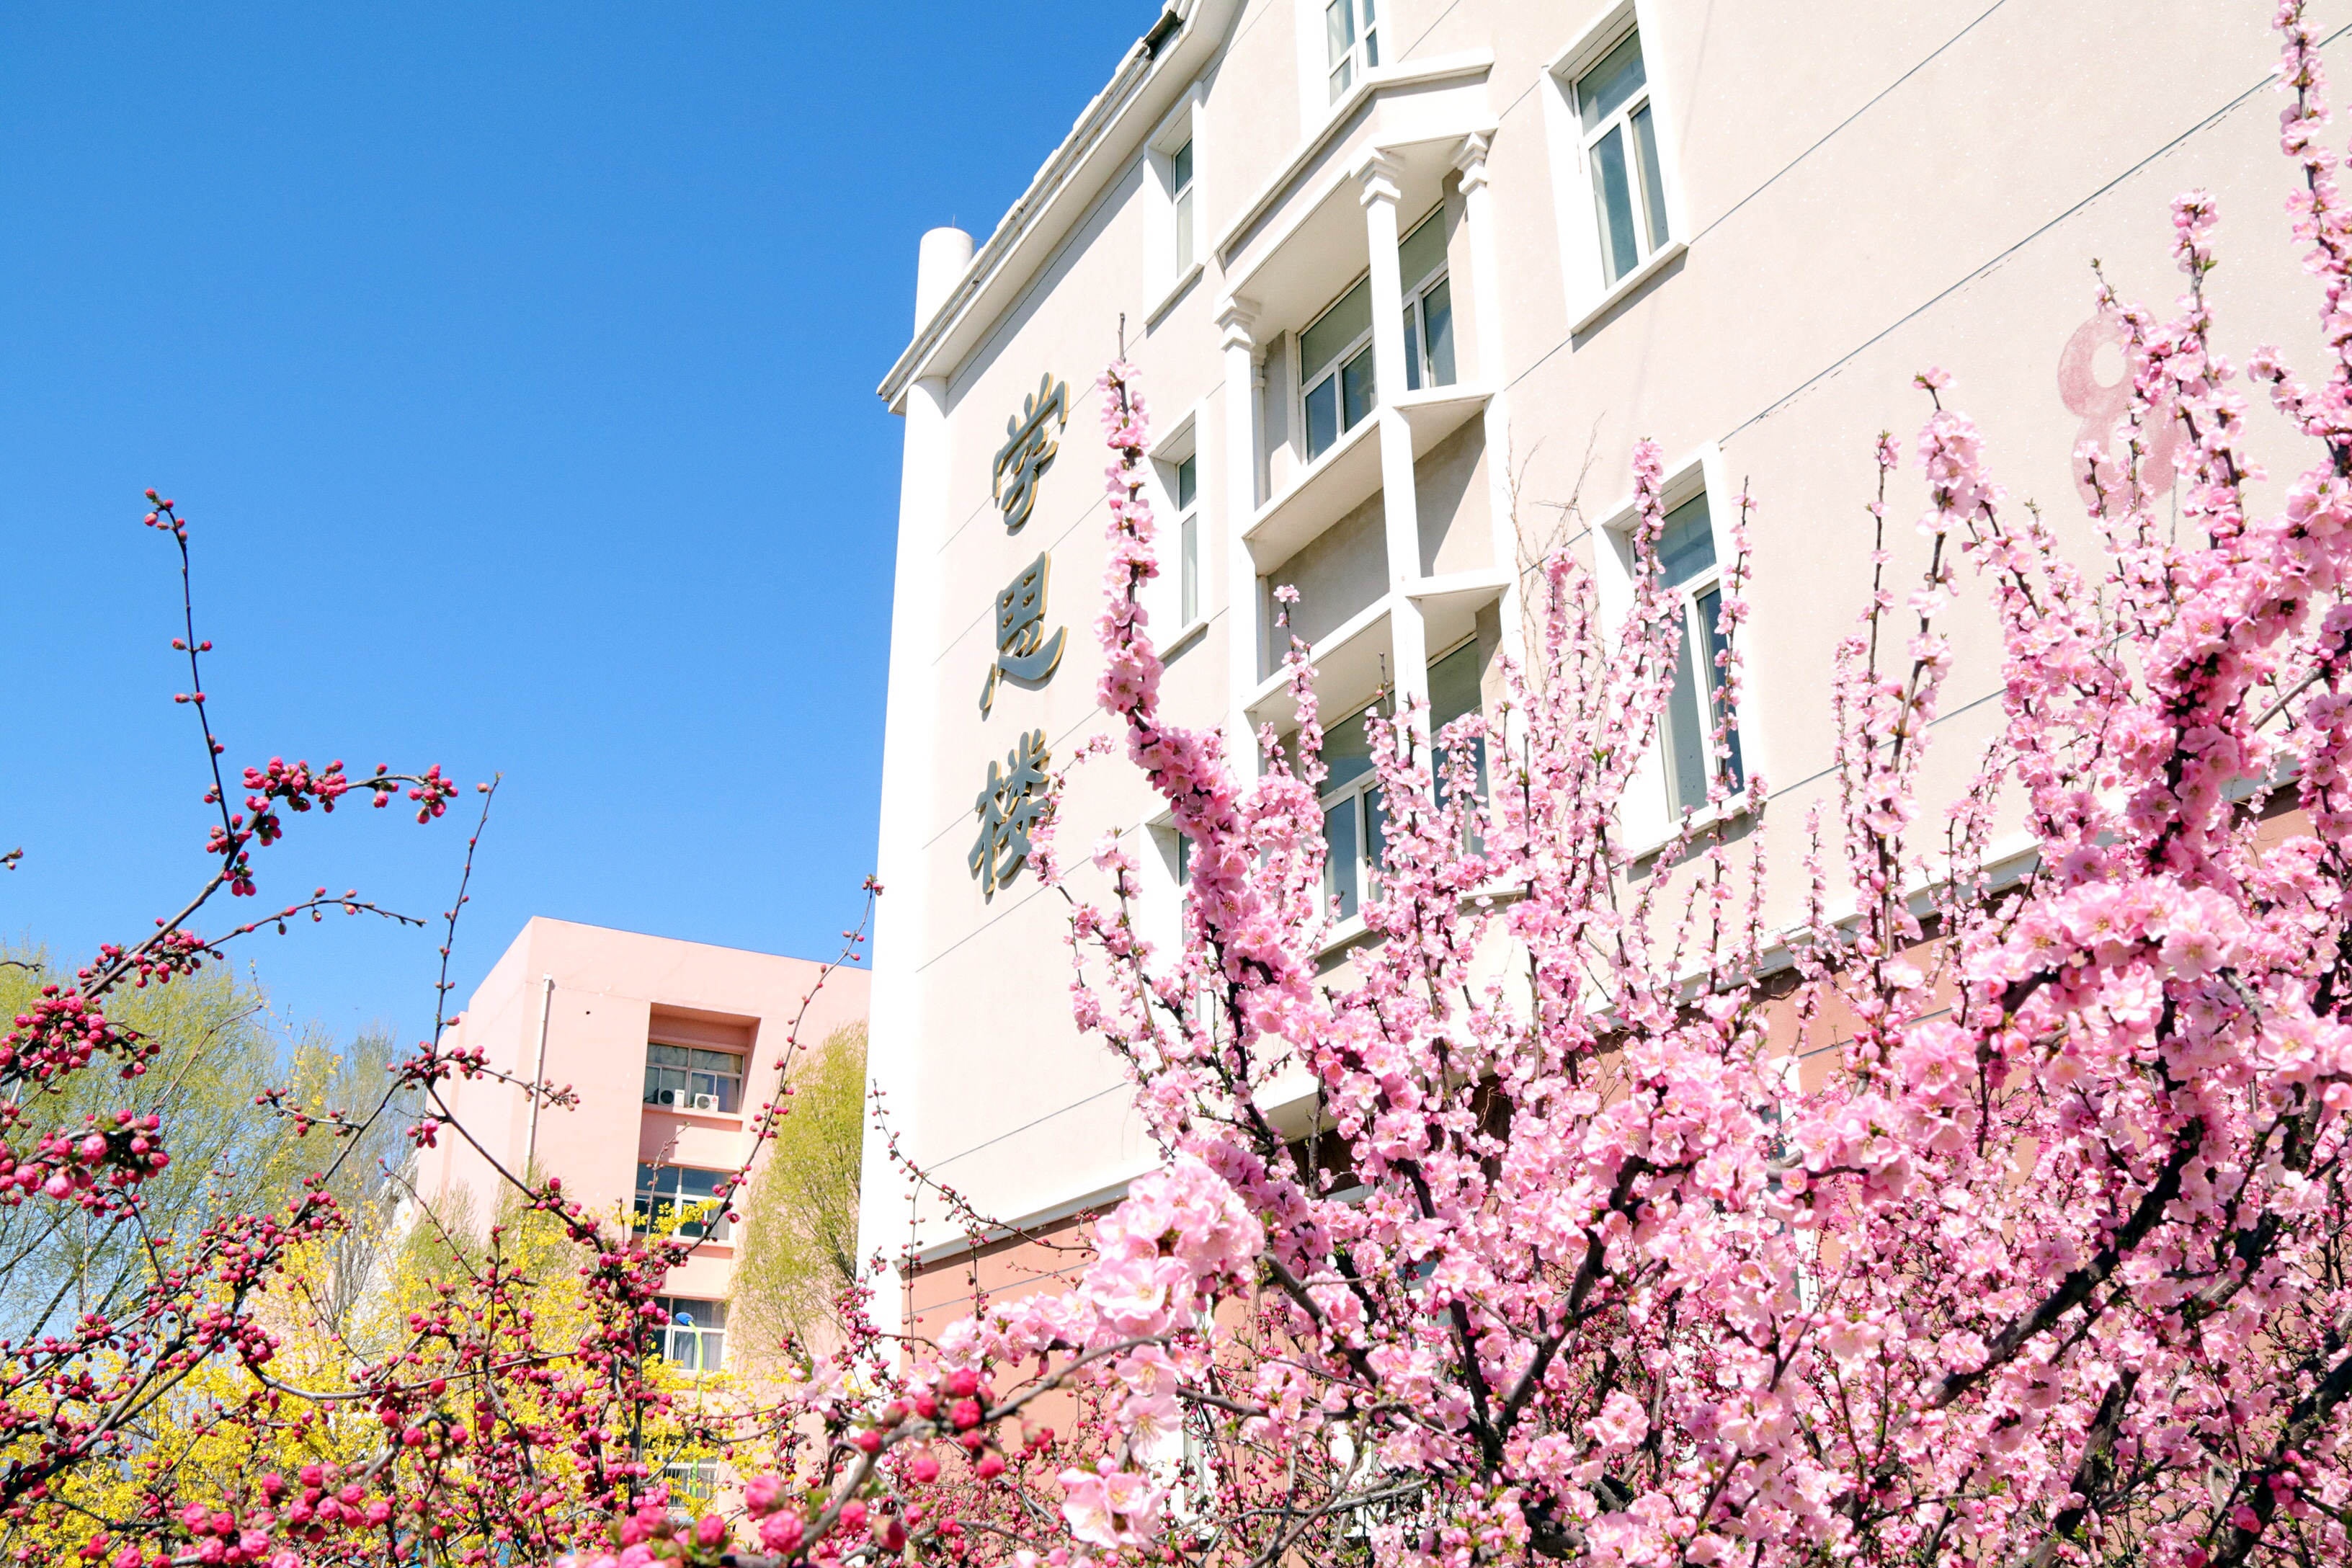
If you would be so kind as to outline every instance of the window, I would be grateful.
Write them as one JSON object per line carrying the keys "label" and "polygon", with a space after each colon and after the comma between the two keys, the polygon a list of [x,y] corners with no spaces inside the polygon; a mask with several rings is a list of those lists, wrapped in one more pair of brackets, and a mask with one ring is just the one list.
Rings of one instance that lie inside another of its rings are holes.
{"label": "window", "polygon": [[1301,382],[1304,392],[1307,455],[1310,461],[1328,448],[1339,435],[1358,425],[1377,405],[1368,277],[1360,280],[1300,334]]}
{"label": "window", "polygon": [[645,1103],[676,1109],[734,1113],[740,1107],[743,1058],[733,1053],[649,1042],[645,1074]]}
{"label": "window", "polygon": [[1367,721],[1381,714],[1381,705],[1376,703],[1327,729],[1322,757],[1328,775],[1321,787],[1326,857],[1322,885],[1327,902],[1337,898],[1339,920],[1357,916],[1364,898],[1377,896],[1372,885],[1384,845],[1385,808],[1371,756]]}
{"label": "window", "polygon": [[727,1240],[731,1233],[724,1205],[716,1195],[718,1184],[730,1173],[676,1166],[638,1163],[635,1201],[635,1228],[641,1232],[673,1235],[683,1239]]}
{"label": "window", "polygon": [[1655,129],[1638,32],[1630,32],[1574,82],[1573,95],[1580,126],[1584,163],[1592,190],[1605,283],[1615,284],[1668,242],[1668,222]]}
{"label": "window", "polygon": [[662,1478],[669,1488],[672,1501],[688,1500],[708,1505],[717,1493],[718,1468],[715,1461],[695,1461],[675,1460],[663,1466]]}
{"label": "window", "polygon": [[1193,153],[1192,142],[1188,138],[1169,155],[1169,180],[1174,220],[1174,273],[1181,278],[1194,261],[1194,210],[1192,166]]}
{"label": "window", "polygon": [[[1433,752],[1432,766],[1440,804],[1444,803],[1446,755],[1438,742],[1446,725],[1464,716],[1482,710],[1481,668],[1475,637],[1429,666],[1430,732]],[[1487,793],[1487,766],[1484,735],[1474,737],[1468,743],[1475,770],[1477,798],[1486,800]]]}
{"label": "window", "polygon": [[667,1323],[653,1329],[647,1349],[677,1370],[715,1372],[724,1367],[727,1302],[657,1296],[653,1304],[668,1317]]}
{"label": "window", "polygon": [[1377,31],[1376,0],[1329,0],[1324,10],[1330,100],[1335,102],[1351,88],[1362,72],[1381,65]]}
{"label": "window", "polygon": [[[1675,679],[1669,697],[1664,742],[1668,813],[1704,808],[1707,801],[1713,730],[1726,724],[1728,754],[1722,765],[1728,787],[1737,791],[1744,782],[1738,734],[1724,710],[1721,670],[1717,659],[1728,646],[1720,630],[1721,585],[1706,494],[1702,492],[1667,512],[1656,549],[1664,582],[1673,592],[1680,614]],[[1694,659],[1694,649],[1705,650],[1705,659]]]}
{"label": "window", "polygon": [[1405,373],[1408,391],[1452,384],[1456,377],[1443,205],[1407,235],[1399,247],[1400,270],[1404,299]]}
{"label": "window", "polygon": [[1178,628],[1190,627],[1200,616],[1199,517],[1196,505],[1197,489],[1197,457],[1192,455],[1175,465],[1174,487],[1176,505],[1180,515],[1178,526]]}

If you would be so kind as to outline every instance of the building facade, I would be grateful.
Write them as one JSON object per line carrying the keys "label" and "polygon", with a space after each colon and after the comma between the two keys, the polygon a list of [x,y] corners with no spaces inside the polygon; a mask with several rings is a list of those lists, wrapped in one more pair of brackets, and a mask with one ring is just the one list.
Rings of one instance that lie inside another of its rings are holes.
{"label": "building facade", "polygon": [[[2039,498],[2068,543],[2091,547],[2071,454],[2121,410],[2118,329],[2094,308],[2094,258],[2125,296],[2170,305],[2169,199],[2197,186],[2220,198],[2227,266],[2210,289],[2236,348],[2315,343],[2314,304],[2287,245],[2265,9],[2218,0],[2028,0],[1725,5],[1711,0],[1178,0],[1134,47],[992,235],[923,237],[913,338],[879,390],[906,421],[883,805],[871,1072],[908,1158],[1006,1226],[975,1248],[935,1195],[913,1195],[869,1141],[863,1247],[907,1256],[906,1308],[929,1321],[979,1283],[998,1291],[1061,1271],[1052,1243],[1154,1163],[1115,1061],[1071,1024],[1066,906],[1019,858],[1043,774],[1108,722],[1097,710],[1094,622],[1105,552],[1098,371],[1123,350],[1150,402],[1161,573],[1150,611],[1171,719],[1240,733],[1290,725],[1273,590],[1299,591],[1290,629],[1312,644],[1333,772],[1324,802],[1340,947],[1377,847],[1380,814],[1355,718],[1386,683],[1445,719],[1496,700],[1499,657],[1523,647],[1534,563],[1565,547],[1590,563],[1606,610],[1628,602],[1633,443],[1653,437],[1667,454],[1665,567],[1686,608],[1685,680],[1618,826],[1634,858],[1706,795],[1698,749],[1715,700],[1705,658],[1736,496],[1756,499],[1738,767],[1769,780],[1781,822],[1830,797],[1832,650],[1866,605],[1875,435],[1916,428],[1928,410],[1913,374],[1942,365],[2016,496]],[[1083,768],[1062,799],[1065,845],[1122,832],[1149,868],[1160,931],[1172,938],[1184,857],[1155,797],[1119,761]],[[1964,618],[1926,794],[1958,787],[2000,715],[1994,627]],[[1794,920],[1799,846],[1779,837],[1776,919]]]}
{"label": "building facade", "polygon": [[596,1211],[670,1224],[702,1243],[669,1279],[662,1352],[674,1367],[717,1371],[727,1363],[728,1308],[738,1236],[720,1205],[698,1202],[754,1152],[750,1118],[776,1093],[786,1048],[820,1049],[837,1031],[866,1018],[870,975],[839,968],[817,984],[822,964],[804,960],[533,917],[493,967],[450,1029],[450,1048],[482,1051],[488,1068],[520,1082],[547,1080],[577,1092],[574,1105],[538,1106],[509,1083],[490,1079],[456,1081],[445,1090],[453,1110],[481,1149],[450,1133],[420,1158],[416,1190],[438,1212],[479,1230],[498,1214],[512,1190],[506,1176],[531,1170],[562,1178],[565,1192]]}

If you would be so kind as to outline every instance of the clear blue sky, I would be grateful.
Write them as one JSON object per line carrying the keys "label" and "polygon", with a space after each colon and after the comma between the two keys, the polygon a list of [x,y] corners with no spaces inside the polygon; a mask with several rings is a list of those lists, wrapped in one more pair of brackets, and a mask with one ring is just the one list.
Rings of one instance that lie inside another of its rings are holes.
{"label": "clear blue sky", "polygon": [[[0,932],[77,955],[149,929],[204,877],[203,762],[170,647],[178,592],[167,543],[138,523],[151,483],[192,516],[213,715],[238,767],[276,754],[506,775],[458,943],[459,1000],[532,913],[814,957],[835,949],[873,859],[900,432],[872,390],[908,337],[917,236],[952,218],[983,237],[1160,7],[1153,0],[1059,0],[1014,6],[928,4],[89,5],[0,5],[0,539],[6,542],[0,662],[11,698],[0,760],[0,846],[26,855],[0,882]],[[381,1017],[412,1039],[429,1021],[434,938],[340,918],[245,946],[284,1018],[350,1029]],[[447,906],[467,827],[368,811],[296,818],[294,838],[260,855],[263,906],[328,882],[422,914]]]}

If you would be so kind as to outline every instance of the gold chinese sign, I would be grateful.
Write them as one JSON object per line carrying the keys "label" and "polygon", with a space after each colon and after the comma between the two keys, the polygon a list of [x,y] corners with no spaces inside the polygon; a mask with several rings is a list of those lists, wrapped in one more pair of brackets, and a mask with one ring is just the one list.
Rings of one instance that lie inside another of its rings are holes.
{"label": "gold chinese sign", "polygon": [[[1046,809],[1050,789],[1050,754],[1042,728],[1024,732],[1001,763],[992,761],[974,805],[980,830],[968,857],[968,867],[989,900],[1016,878],[1031,856],[1033,833]],[[1001,680],[1037,688],[1052,678],[1066,646],[1067,626],[1046,630],[1046,603],[1051,557],[1043,552],[995,596],[993,649],[980,700],[983,716],[990,715]],[[1068,412],[1067,386],[1047,373],[1016,416],[1008,418],[1005,443],[993,458],[992,492],[1010,534],[1019,531],[1033,513],[1040,480],[1055,460]]]}
{"label": "gold chinese sign", "polygon": [[998,679],[1007,676],[1026,683],[1043,684],[1056,668],[1066,637],[1067,627],[1055,628],[1048,639],[1045,635],[1045,597],[1050,556],[1043,553],[996,597],[995,628],[996,653],[986,676],[981,705],[984,715],[990,712]]}
{"label": "gold chinese sign", "polygon": [[1003,514],[1008,531],[1017,531],[1028,520],[1034,507],[1038,481],[1054,461],[1059,447],[1054,435],[1067,424],[1067,384],[1055,381],[1050,373],[1042,377],[1038,392],[1026,397],[1020,416],[1008,417],[1006,443],[994,457],[992,495]]}
{"label": "gold chinese sign", "polygon": [[992,760],[974,805],[981,823],[979,835],[967,860],[971,872],[981,881],[986,899],[1011,882],[1024,866],[1033,847],[1031,835],[1046,806],[1050,755],[1042,729],[1022,735],[1015,748],[1008,752],[1003,769]]}

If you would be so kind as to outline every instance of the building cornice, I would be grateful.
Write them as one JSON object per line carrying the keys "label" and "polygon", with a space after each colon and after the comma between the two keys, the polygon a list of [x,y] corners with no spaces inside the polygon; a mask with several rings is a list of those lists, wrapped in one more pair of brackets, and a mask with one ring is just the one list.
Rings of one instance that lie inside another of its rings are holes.
{"label": "building cornice", "polygon": [[1189,84],[1220,46],[1239,0],[1171,0],[1160,21],[1128,51],[1104,89],[1088,103],[1065,138],[977,251],[965,271],[885,376],[877,392],[896,411],[914,380],[950,370],[993,313],[984,309],[1001,291],[1028,276],[1016,261],[1058,244],[1102,186],[1150,132],[1166,97]]}
{"label": "building cornice", "polygon": [[1495,60],[1491,50],[1478,49],[1369,69],[1309,132],[1291,158],[1272,175],[1213,244],[1213,251],[1223,266],[1230,267],[1235,247],[1321,155],[1330,142],[1355,120],[1361,108],[1374,97],[1409,88],[1489,72]]}

